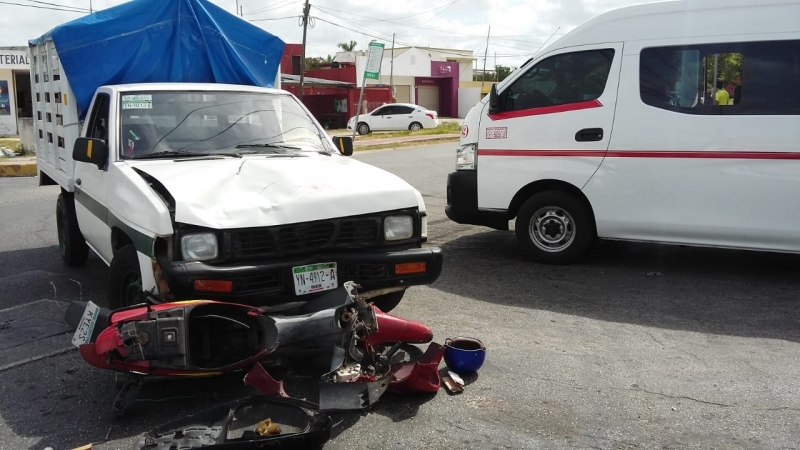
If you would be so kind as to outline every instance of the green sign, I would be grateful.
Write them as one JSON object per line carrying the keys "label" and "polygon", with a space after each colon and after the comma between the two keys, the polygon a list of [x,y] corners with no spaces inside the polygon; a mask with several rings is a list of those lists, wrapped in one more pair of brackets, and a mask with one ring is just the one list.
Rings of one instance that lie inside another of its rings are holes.
{"label": "green sign", "polygon": [[369,50],[364,74],[364,78],[379,80],[380,75],[380,70],[384,48],[384,44],[375,42],[371,42],[369,45]]}

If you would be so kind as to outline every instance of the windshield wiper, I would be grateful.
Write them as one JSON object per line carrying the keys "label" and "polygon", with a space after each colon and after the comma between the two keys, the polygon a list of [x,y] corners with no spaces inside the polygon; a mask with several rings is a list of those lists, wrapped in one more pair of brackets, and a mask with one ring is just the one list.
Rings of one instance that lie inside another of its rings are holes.
{"label": "windshield wiper", "polygon": [[161,151],[132,157],[131,159],[147,159],[177,157],[188,157],[186,156],[195,157],[220,156],[226,156],[238,158],[243,156],[237,152],[233,153],[218,152],[204,153],[199,153],[180,150],[178,151]]}
{"label": "windshield wiper", "polygon": [[255,143],[251,144],[241,144],[236,146],[236,148],[272,148],[283,149],[298,150],[302,150],[301,147],[286,145],[287,144],[271,143]]}

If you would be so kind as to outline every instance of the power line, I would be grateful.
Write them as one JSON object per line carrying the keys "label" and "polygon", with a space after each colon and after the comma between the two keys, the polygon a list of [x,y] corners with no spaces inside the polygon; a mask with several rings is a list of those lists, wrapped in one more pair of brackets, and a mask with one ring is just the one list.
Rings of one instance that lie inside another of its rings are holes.
{"label": "power line", "polygon": [[328,24],[353,32],[369,37],[383,41],[389,42],[390,40],[377,36],[367,33],[350,28],[346,27],[330,21],[324,19],[320,17],[315,17],[316,19]]}
{"label": "power line", "polygon": [[252,15],[264,12],[271,11],[284,8],[285,7],[290,6],[297,3],[301,3],[296,0],[289,0],[281,3],[279,2],[276,4],[255,10],[243,15]]}
{"label": "power line", "polygon": [[32,3],[34,3],[62,8],[67,8],[84,11],[88,12],[91,11],[87,8],[74,6],[63,5],[55,3],[51,3],[38,0],[26,0]]}
{"label": "power line", "polygon": [[[450,3],[432,8],[428,10],[413,14],[404,16],[387,19],[381,19],[369,17],[335,9],[326,7],[321,7],[317,6],[318,9],[327,10],[341,13],[346,14],[350,14],[356,17],[360,17],[364,19],[364,21],[387,22],[392,22],[398,20],[417,16],[425,14],[436,10],[444,7],[445,8],[460,0],[455,0]],[[407,24],[404,26],[412,26]]]}
{"label": "power line", "polygon": [[[362,28],[372,33],[375,33],[380,35],[384,33],[352,22],[346,18],[324,11],[326,15],[327,14],[331,16],[346,22],[350,23],[354,26]],[[349,30],[371,37],[386,41],[387,42],[391,41],[391,39],[387,37],[378,37],[352,29]],[[407,42],[397,40],[398,43],[409,46],[415,46],[414,44]],[[332,23],[327,21],[326,21],[328,23]],[[338,25],[337,23],[333,25]]]}
{"label": "power line", "polygon": [[419,29],[423,25],[429,22],[445,11],[451,6],[461,0],[454,0],[454,1],[450,3],[443,9],[427,20],[415,27],[411,28],[408,30],[406,30],[406,33],[411,31],[412,30]]}
{"label": "power line", "polygon": [[43,6],[27,4],[23,4],[4,1],[0,1],[0,4],[5,4],[9,5],[27,7],[31,8],[51,10],[71,12],[78,13],[85,13],[89,11],[87,10],[64,9],[63,7],[57,7]]}
{"label": "power line", "polygon": [[276,18],[269,18],[253,19],[249,19],[250,22],[270,21],[281,20],[291,19],[295,19],[300,16],[296,15],[295,16],[291,16]]}

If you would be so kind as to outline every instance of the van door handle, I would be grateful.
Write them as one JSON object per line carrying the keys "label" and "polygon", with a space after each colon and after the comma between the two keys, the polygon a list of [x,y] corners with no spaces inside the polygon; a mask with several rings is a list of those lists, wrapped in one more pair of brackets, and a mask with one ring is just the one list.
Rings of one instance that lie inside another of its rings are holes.
{"label": "van door handle", "polygon": [[577,132],[575,136],[575,140],[579,142],[599,141],[603,139],[603,128],[588,128],[587,129],[583,129]]}

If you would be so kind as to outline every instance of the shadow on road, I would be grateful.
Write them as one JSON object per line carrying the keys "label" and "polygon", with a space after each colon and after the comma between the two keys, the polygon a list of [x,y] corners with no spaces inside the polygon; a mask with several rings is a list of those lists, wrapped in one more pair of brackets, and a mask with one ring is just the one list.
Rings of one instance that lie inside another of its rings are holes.
{"label": "shadow on road", "polygon": [[518,248],[513,232],[490,231],[471,234],[442,244],[445,262],[442,275],[432,288],[485,302],[552,311],[606,321],[706,333],[800,341],[800,310],[798,272],[800,265],[800,256],[793,255],[601,241],[582,263],[568,266],[552,266],[529,262]]}
{"label": "shadow on road", "polygon": [[86,264],[81,267],[67,267],[61,259],[57,245],[21,250],[0,252],[0,287],[0,309],[42,299],[69,301],[81,298],[105,304],[105,290],[107,286],[108,267],[99,258],[91,254]]}

